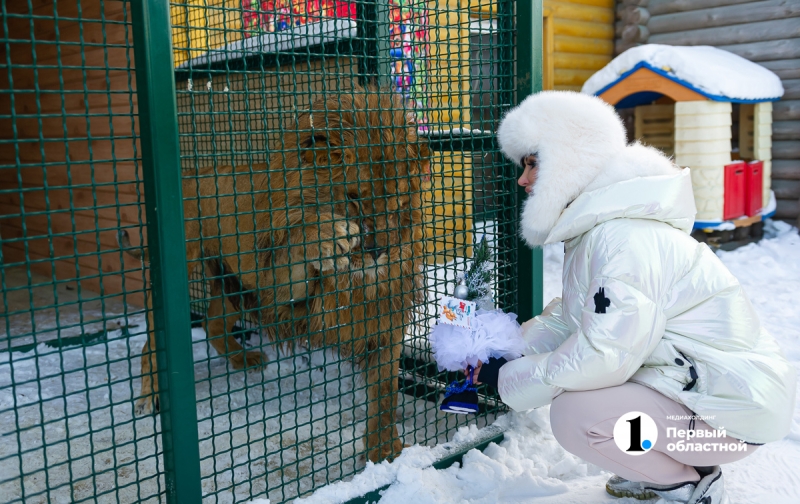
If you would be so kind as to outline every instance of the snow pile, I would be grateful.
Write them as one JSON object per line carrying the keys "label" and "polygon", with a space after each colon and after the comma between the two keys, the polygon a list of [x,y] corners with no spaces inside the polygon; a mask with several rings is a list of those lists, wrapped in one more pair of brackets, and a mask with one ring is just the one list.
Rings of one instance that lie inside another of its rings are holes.
{"label": "snow pile", "polygon": [[708,46],[696,46],[688,47],[648,44],[629,49],[618,56],[602,69],[597,72],[583,85],[582,92],[595,95],[600,94],[632,71],[642,67],[651,69],[710,98],[725,101],[729,100],[762,101],[778,100],[784,93],[783,85],[777,75],[765,68],[730,52]]}
{"label": "snow pile", "polygon": [[[568,481],[600,474],[600,470],[584,462],[563,450],[553,436],[549,424],[549,407],[523,414],[510,414],[498,419],[494,425],[507,430],[504,441],[499,445],[493,443],[483,452],[472,450],[464,456],[462,464],[441,471],[429,466],[440,455],[441,447],[427,448],[417,446],[406,449],[394,463],[369,464],[366,470],[347,483],[336,483],[320,490],[309,498],[296,500],[296,504],[330,504],[343,502],[390,483],[394,483],[383,492],[381,504],[406,504],[410,502],[421,504],[517,502],[522,499],[563,494],[569,491]],[[477,434],[477,429],[460,428],[454,439],[455,443],[466,441]]]}

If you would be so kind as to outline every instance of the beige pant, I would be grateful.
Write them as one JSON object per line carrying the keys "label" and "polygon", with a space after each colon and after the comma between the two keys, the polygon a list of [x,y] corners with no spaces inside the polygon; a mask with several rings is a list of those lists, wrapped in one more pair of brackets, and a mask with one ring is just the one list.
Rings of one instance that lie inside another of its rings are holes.
{"label": "beige pant", "polygon": [[[710,451],[685,451],[669,450],[668,446],[683,438],[667,437],[667,428],[686,431],[689,427],[689,418],[672,419],[668,417],[689,417],[693,413],[684,406],[645,386],[628,382],[620,386],[588,391],[562,393],[553,401],[550,414],[553,433],[560,444],[568,451],[579,457],[628,480],[661,484],[673,484],[700,479],[694,466],[713,466],[740,460],[755,450],[757,446],[747,445],[745,451],[715,451],[710,449],[712,444],[740,445],[739,441],[731,436],[714,438],[709,435],[715,430],[701,420],[695,420],[694,429],[710,436],[698,436],[688,441],[694,445],[704,444]],[[644,455],[634,456],[620,450],[614,440],[613,433],[616,421],[624,414],[633,411],[644,412],[653,419],[658,429],[658,437],[654,447]]]}

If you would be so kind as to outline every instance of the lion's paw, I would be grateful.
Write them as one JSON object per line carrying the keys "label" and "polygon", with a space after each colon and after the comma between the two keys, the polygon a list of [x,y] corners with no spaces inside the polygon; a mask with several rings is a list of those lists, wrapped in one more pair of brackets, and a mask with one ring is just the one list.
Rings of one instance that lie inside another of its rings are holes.
{"label": "lion's paw", "polygon": [[148,415],[159,412],[160,408],[158,393],[141,397],[135,402],[134,412],[136,416],[141,416]]}
{"label": "lion's paw", "polygon": [[360,229],[357,224],[347,221],[336,221],[333,226],[333,235],[330,240],[325,240],[320,243],[320,271],[326,271],[337,269],[346,269],[349,265],[349,261],[348,254],[359,245],[360,241],[359,237]]}
{"label": "lion's paw", "polygon": [[237,352],[229,357],[230,362],[234,369],[238,370],[246,368],[254,368],[259,369],[266,366],[267,358],[262,352],[254,351],[248,351],[246,352]]}
{"label": "lion's paw", "polygon": [[400,455],[403,449],[409,445],[404,445],[399,439],[395,439],[391,443],[383,444],[378,448],[372,449],[367,452],[367,458],[374,463],[378,463],[384,460],[391,461]]}

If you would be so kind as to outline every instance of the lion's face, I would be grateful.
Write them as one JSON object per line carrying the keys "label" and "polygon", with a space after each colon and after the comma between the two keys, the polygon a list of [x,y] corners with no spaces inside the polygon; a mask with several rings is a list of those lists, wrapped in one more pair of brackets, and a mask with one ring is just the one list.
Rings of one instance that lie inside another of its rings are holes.
{"label": "lion's face", "polygon": [[[381,173],[372,171],[373,178],[370,183],[354,185],[347,193],[347,213],[356,219],[362,232],[360,247],[351,256],[351,270],[368,270],[394,263],[412,260],[420,260],[419,252],[415,253],[413,245],[421,239],[422,212],[418,183],[411,182],[411,177],[416,177],[408,172],[408,163],[402,161],[394,163],[392,168]],[[375,271],[379,277],[383,276],[380,271]]]}
{"label": "lion's face", "polygon": [[422,261],[422,201],[420,192],[421,178],[428,173],[430,153],[426,141],[418,137],[416,125],[408,123],[404,110],[394,97],[384,94],[355,94],[350,101],[314,103],[313,112],[299,116],[296,143],[302,153],[283,165],[290,169],[296,168],[302,186],[313,189],[303,191],[305,205],[313,197],[317,206],[331,205],[336,213],[357,224],[361,231],[359,246],[349,252],[349,268],[355,274],[386,279],[390,277],[386,267],[396,263],[409,274],[416,269],[412,263]]}

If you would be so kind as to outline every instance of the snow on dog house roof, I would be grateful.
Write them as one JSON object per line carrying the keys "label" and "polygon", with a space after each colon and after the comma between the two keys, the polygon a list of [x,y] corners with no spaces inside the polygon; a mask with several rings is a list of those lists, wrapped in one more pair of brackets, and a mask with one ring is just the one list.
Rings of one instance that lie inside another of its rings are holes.
{"label": "snow on dog house roof", "polygon": [[780,79],[771,71],[730,52],[708,46],[671,46],[655,44],[649,44],[632,48],[624,52],[595,74],[583,85],[582,92],[599,96],[620,109],[652,102],[663,94],[677,101],[687,101],[708,100],[741,103],[754,103],[778,100],[785,93]]}

